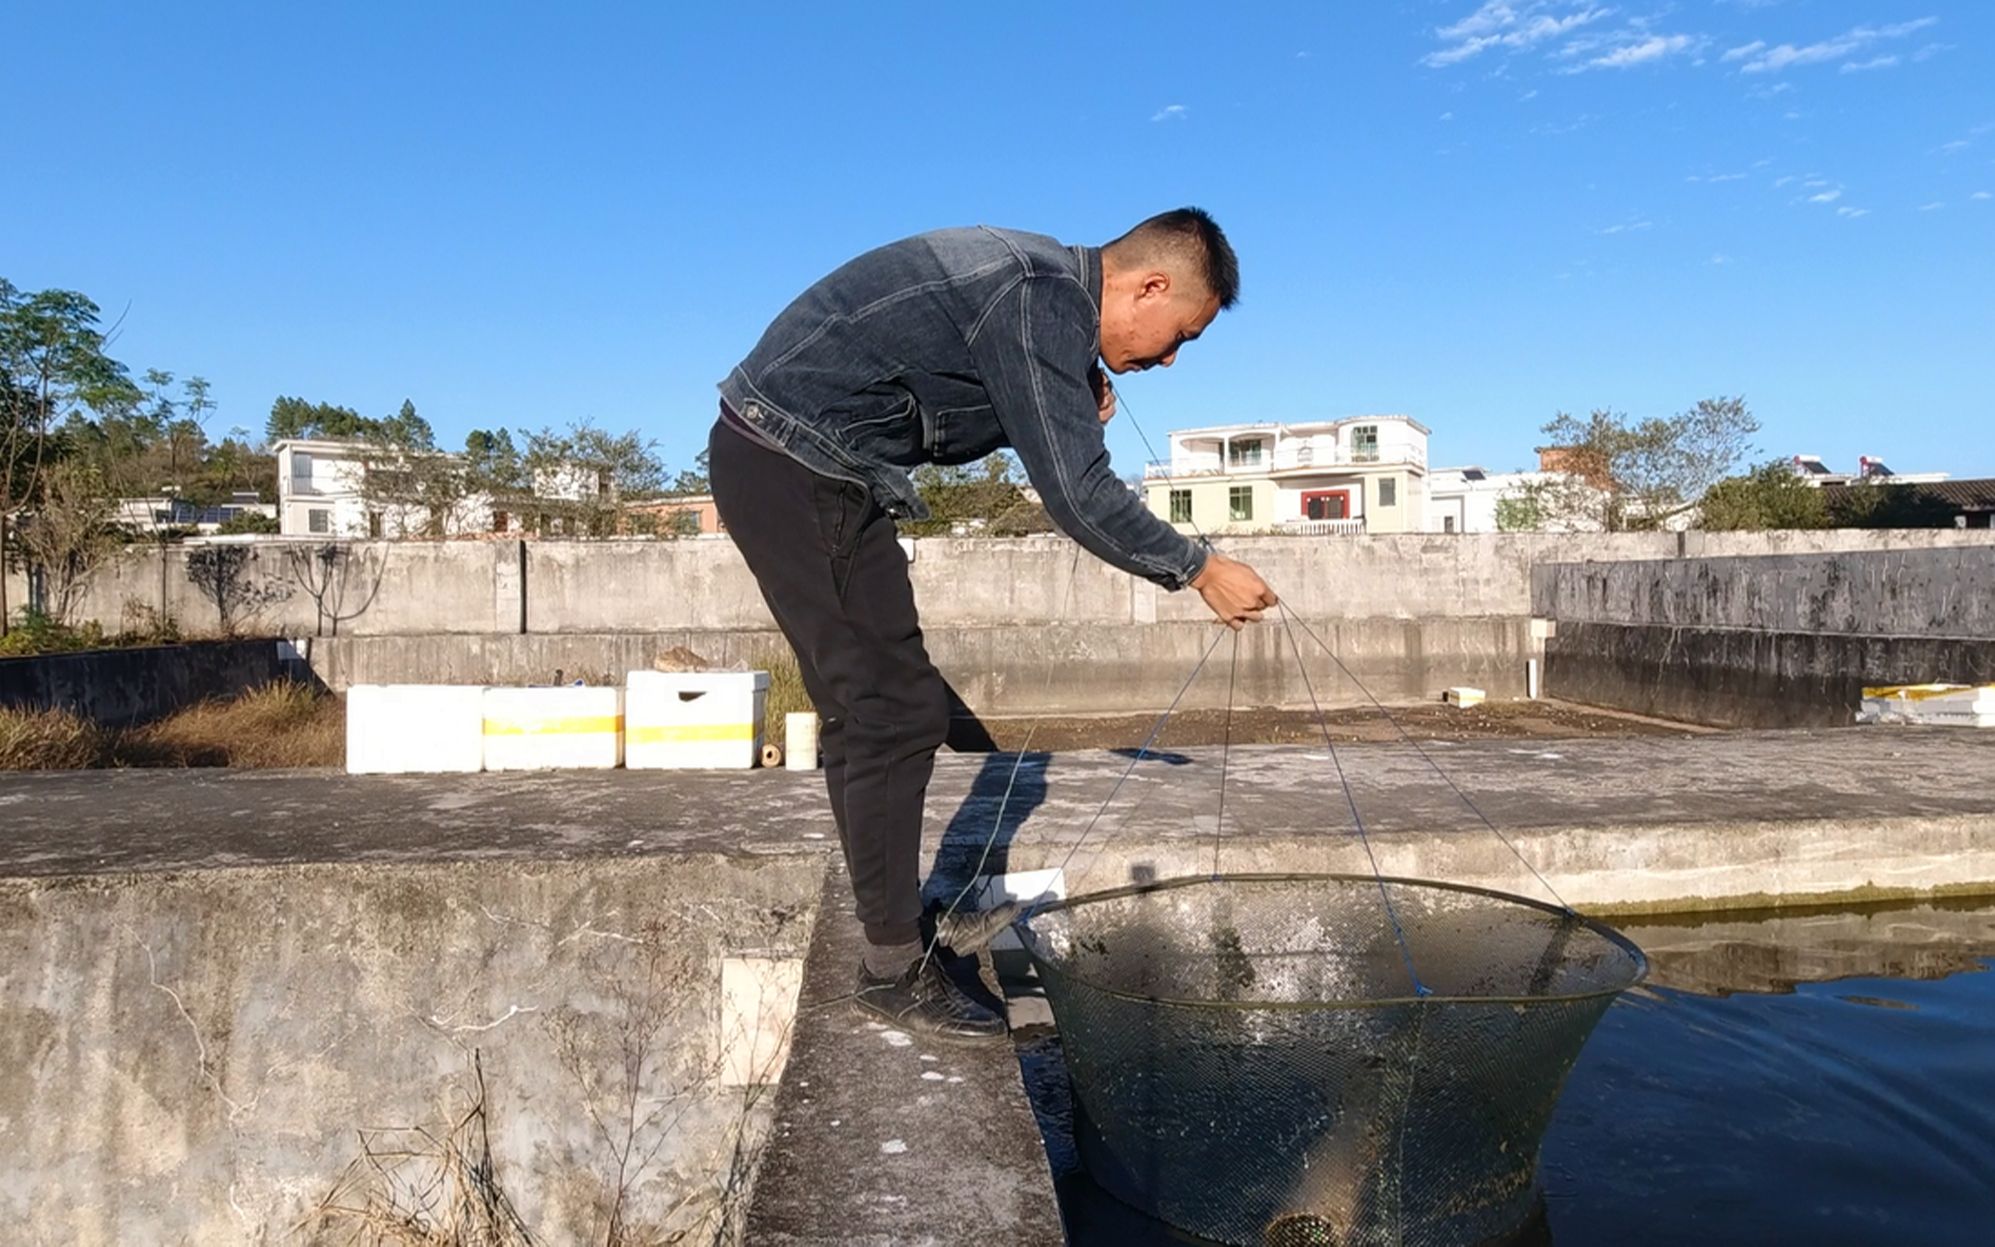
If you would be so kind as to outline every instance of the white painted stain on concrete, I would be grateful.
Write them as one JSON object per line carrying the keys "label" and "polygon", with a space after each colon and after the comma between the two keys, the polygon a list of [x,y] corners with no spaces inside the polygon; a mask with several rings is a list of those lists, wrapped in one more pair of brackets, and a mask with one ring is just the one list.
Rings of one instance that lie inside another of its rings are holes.
{"label": "white painted stain on concrete", "polygon": [[924,1071],[921,1075],[921,1079],[925,1081],[944,1081],[944,1075],[936,1071]]}
{"label": "white painted stain on concrete", "polygon": [[902,1139],[891,1139],[881,1144],[880,1150],[883,1154],[892,1155],[904,1154],[907,1150],[907,1146]]}
{"label": "white painted stain on concrete", "polygon": [[910,1046],[912,1042],[911,1037],[903,1032],[891,1030],[881,1033],[881,1038],[892,1047],[900,1048]]}

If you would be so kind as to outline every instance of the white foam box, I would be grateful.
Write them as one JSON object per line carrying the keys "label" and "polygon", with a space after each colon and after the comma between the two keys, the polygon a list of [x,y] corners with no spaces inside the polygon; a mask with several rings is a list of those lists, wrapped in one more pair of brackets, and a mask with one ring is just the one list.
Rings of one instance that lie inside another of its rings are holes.
{"label": "white foam box", "polygon": [[484,692],[482,729],[484,768],[489,771],[556,769],[608,769],[622,765],[624,746],[624,690],[613,687],[544,687],[540,688],[489,688]]}
{"label": "white foam box", "polygon": [[356,685],[346,692],[346,765],[349,774],[440,773],[477,772],[483,768],[483,720],[484,686],[420,685]]}
{"label": "white foam box", "polygon": [[1995,726],[1995,685],[1935,684],[1865,687],[1860,719],[1866,722],[1892,722],[1989,728]]}
{"label": "white foam box", "polygon": [[749,769],[758,765],[763,741],[763,723],[769,676],[765,671],[734,672],[720,671],[682,672],[630,671],[625,690],[625,766],[632,769]]}

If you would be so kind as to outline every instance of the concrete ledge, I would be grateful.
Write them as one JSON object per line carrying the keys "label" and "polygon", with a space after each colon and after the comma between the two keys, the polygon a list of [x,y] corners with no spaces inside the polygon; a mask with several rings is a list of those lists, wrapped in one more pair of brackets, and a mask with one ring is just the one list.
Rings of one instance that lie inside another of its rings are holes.
{"label": "concrete ledge", "polygon": [[[968,707],[982,714],[1105,714],[1159,710],[1169,705],[1214,634],[1209,619],[1132,625],[1095,623],[985,627],[931,626],[924,629],[925,647]],[[685,647],[722,666],[765,666],[788,647],[775,631],[690,631],[623,633],[318,638],[299,642],[321,680],[336,690],[359,684],[436,683],[515,685],[572,681],[617,685],[674,647]],[[1310,619],[1310,625],[1380,698],[1399,701],[1429,699],[1449,685],[1471,684],[1499,697],[1524,696],[1526,660],[1543,652],[1526,616]],[[1310,685],[1300,679],[1285,631],[1272,626],[1241,634],[1236,704],[1307,708],[1313,691],[1326,705],[1360,704],[1367,699],[1300,630]],[[1228,649],[1222,648],[1182,703],[1188,708],[1226,705]]]}
{"label": "concrete ledge", "polygon": [[[1058,1247],[1065,1239],[1044,1147],[1011,1043],[965,1046],[925,1042],[863,1017],[847,1000],[863,947],[842,869],[827,878],[819,921],[807,959],[789,1066],[776,1100],[774,1129],[761,1162],[747,1217],[744,1241],[757,1247],[880,1245]],[[1000,1000],[986,981],[985,994]]]}

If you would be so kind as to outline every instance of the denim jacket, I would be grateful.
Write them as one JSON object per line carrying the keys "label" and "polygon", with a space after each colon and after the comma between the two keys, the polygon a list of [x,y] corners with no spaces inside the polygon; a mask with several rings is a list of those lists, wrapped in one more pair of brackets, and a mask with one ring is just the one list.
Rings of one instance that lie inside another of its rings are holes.
{"label": "denim jacket", "polygon": [[718,386],[728,407],[763,437],[818,474],[862,484],[893,517],[928,518],[906,470],[923,462],[963,464],[1008,446],[1014,449],[1054,523],[1098,558],[1174,590],[1187,584],[1204,567],[1205,550],[1151,513],[1113,472],[1088,376],[1097,361],[1102,277],[1099,250],[1019,232],[977,226],[922,234],[863,254],[814,284],[778,315],[749,355]]}

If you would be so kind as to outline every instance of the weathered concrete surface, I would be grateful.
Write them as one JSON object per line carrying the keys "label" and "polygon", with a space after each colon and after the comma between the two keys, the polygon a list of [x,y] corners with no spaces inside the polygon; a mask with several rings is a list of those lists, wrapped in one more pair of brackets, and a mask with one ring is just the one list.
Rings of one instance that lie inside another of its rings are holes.
{"label": "weathered concrete surface", "polygon": [[1563,700],[1725,727],[1758,728],[1845,726],[1854,722],[1865,686],[1936,682],[1979,683],[1995,681],[1995,638],[1963,639],[1916,636],[1897,637],[1674,626],[1641,626],[1563,621],[1545,649],[1545,691]]}
{"label": "weathered concrete surface", "polygon": [[[923,628],[928,652],[970,710],[983,715],[1091,714],[1161,711],[1176,698],[1187,676],[1218,634],[1209,618],[1202,621],[1114,626],[1086,625]],[[426,682],[511,685],[585,679],[592,683],[621,683],[628,671],[649,669],[655,657],[681,646],[721,665],[764,665],[788,649],[778,632],[766,630],[485,636],[347,637],[300,641],[316,675],[336,691],[364,683]],[[1308,625],[1378,698],[1399,701],[1434,699],[1443,688],[1460,684],[1482,687],[1498,698],[1525,695],[1526,660],[1543,652],[1525,618],[1385,618],[1309,620]],[[1235,703],[1307,709],[1313,693],[1324,705],[1362,704],[1366,697],[1299,628],[1296,634],[1307,666],[1299,668],[1285,631],[1273,626],[1241,633]],[[1185,708],[1226,706],[1232,646],[1223,639],[1210,664],[1185,695]]]}
{"label": "weathered concrete surface", "polygon": [[1930,549],[1850,551],[1817,554],[1640,561],[1541,564],[1532,570],[1533,613],[1560,622],[1815,633],[1876,637],[1995,638],[1995,543]]}
{"label": "weathered concrete surface", "polygon": [[[767,612],[729,540],[614,542],[260,542],[231,589],[235,615],[291,637],[546,632],[599,633],[769,627]],[[1346,538],[1243,537],[1224,540],[1225,549],[1255,564],[1294,607],[1313,618],[1515,617],[1530,614],[1530,570],[1536,563],[1671,559],[1852,550],[1986,548],[1989,532],[1830,530],[1809,533],[1419,534]],[[919,540],[912,573],[926,621],[935,627],[1029,625],[1056,618],[1078,625],[1198,621],[1204,609],[1193,593],[1168,594],[1101,565],[1059,538]],[[161,553],[136,547],[93,577],[77,615],[117,627],[127,601],[162,606]],[[190,629],[214,626],[219,606],[186,576],[190,546],[165,551],[164,607]]]}
{"label": "weathered concrete surface", "polygon": [[[1341,746],[1337,753],[1386,870],[1525,890],[1533,880],[1430,766],[1436,763],[1572,902],[1597,906],[1688,908],[1845,893],[1969,889],[1995,884],[1995,734],[1956,729],[1881,727],[1686,737]],[[818,776],[785,772],[493,774],[447,777],[352,777],[326,772],[132,771],[0,776],[0,874],[41,875],[323,861],[551,860],[706,853],[790,853],[835,844]],[[1335,767],[1322,749],[1272,746],[1233,749],[1228,767],[1223,838],[1214,836],[1222,751],[1204,748],[1143,762],[1090,832],[1089,826],[1129,761],[1113,753],[1030,755],[1012,781],[1013,755],[943,755],[929,801],[928,845],[951,875],[967,868],[990,836],[1002,792],[1013,789],[987,871],[1056,865],[1082,840],[1069,869],[1076,883],[1107,887],[1146,871],[1162,875],[1210,868],[1215,841],[1226,869],[1363,869]]]}
{"label": "weathered concrete surface", "polygon": [[1977,682],[1995,678],[1995,545],[1757,557],[1541,565],[1533,571],[1534,610],[1557,624],[1545,650],[1545,692],[1578,702],[1735,727],[1830,726],[1851,723],[1865,685],[1938,681]]}
{"label": "weathered concrete surface", "polygon": [[270,682],[286,673],[277,643],[267,640],[208,642],[0,659],[0,707],[24,709],[62,709],[112,727],[156,719],[209,697],[231,697]]}
{"label": "weathered concrete surface", "polygon": [[[591,1114],[623,1093],[687,1109],[668,1163],[630,1189],[631,1213],[661,1219],[666,1200],[742,1178],[721,1153],[770,1110],[744,1093],[700,1095],[695,1054],[709,1052],[714,978],[689,971],[728,954],[794,956],[835,845],[817,777],[779,772],[365,777],[329,773],[127,772],[6,776],[0,785],[0,1032],[0,1210],[34,1242],[240,1242],[312,1210],[362,1152],[359,1127],[420,1125],[444,1134],[468,1112],[467,1049],[480,1050],[500,1185],[553,1240],[598,1238],[615,1168]],[[1877,728],[1664,739],[1344,746],[1338,752],[1382,870],[1541,894],[1528,871],[1433,772],[1437,761],[1569,902],[1603,913],[1758,905],[1836,898],[1995,893],[1995,737],[1941,729]],[[832,1004],[852,961],[850,917],[835,911],[819,924],[804,1014],[780,1113],[791,1131],[771,1156],[768,1226],[793,1240],[947,1242],[967,1210],[979,1240],[1045,1242],[1053,1205],[1035,1202],[1044,1162],[1005,1164],[1030,1129],[1014,1079],[941,1050],[897,1049]],[[1204,870],[1367,870],[1329,753],[1299,746],[1232,750],[1220,823],[1221,751],[1203,749],[1146,760],[1126,782],[1118,754],[945,756],[931,796],[927,847],[944,887],[978,867],[992,874],[1061,865],[1072,892]],[[627,1093],[624,1037],[657,1020],[655,1057]],[[899,1159],[920,1155],[944,1170],[994,1164],[1006,1173],[940,1187]],[[976,1090],[976,1105],[952,1111],[949,1087]],[[847,1111],[866,1133],[829,1141]],[[410,1134],[366,1135],[382,1149]],[[365,1207],[366,1187],[337,1188]]]}
{"label": "weathered concrete surface", "polygon": [[[91,574],[74,614],[75,621],[95,619],[111,631],[120,627],[128,602],[160,611],[194,634],[221,629],[225,612],[238,632],[296,636],[415,633],[481,633],[519,630],[521,613],[520,542],[325,542],[268,540],[234,545],[213,545],[132,546]],[[215,549],[243,552],[228,574],[199,583],[189,568]]]}
{"label": "weathered concrete surface", "polygon": [[[348,1242],[375,1217],[427,1209],[438,1221],[489,1145],[497,1189],[539,1241],[604,1241],[613,1217],[638,1239],[657,1242],[683,1230],[706,1242],[749,1176],[742,1168],[767,1130],[773,1070],[743,1082],[720,1075],[722,1042],[758,1020],[726,1017],[718,988],[723,957],[800,958],[813,920],[822,863],[814,855],[735,855],[593,862],[343,865],[0,881],[0,1212],[9,1242],[58,1244]],[[446,1140],[469,1154],[464,1165],[442,1161]],[[786,1016],[794,1000],[765,1002]]]}
{"label": "weathered concrete surface", "polygon": [[[1053,1247],[1065,1241],[1046,1155],[1011,1044],[955,1045],[927,1042],[867,1019],[847,1002],[864,944],[855,923],[834,921],[821,924],[808,958],[790,1065],[776,1099],[774,1131],[761,1162],[746,1222],[745,1243],[760,1247],[900,1244]],[[821,909],[829,914],[849,905],[849,881],[840,867],[827,878]],[[989,981],[967,981],[993,1005],[1001,1002]],[[973,962],[954,967],[962,978]]]}

